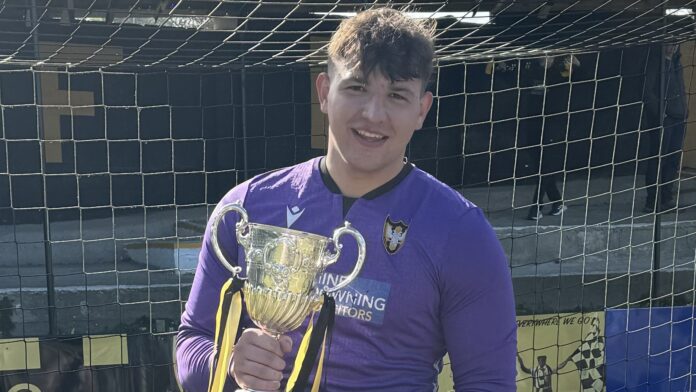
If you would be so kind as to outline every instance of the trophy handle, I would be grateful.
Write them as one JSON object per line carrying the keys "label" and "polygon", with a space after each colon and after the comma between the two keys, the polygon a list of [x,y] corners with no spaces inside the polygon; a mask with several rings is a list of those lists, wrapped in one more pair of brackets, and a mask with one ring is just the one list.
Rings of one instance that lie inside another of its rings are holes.
{"label": "trophy handle", "polygon": [[218,233],[218,227],[224,216],[233,211],[240,214],[240,219],[236,225],[236,234],[238,242],[244,247],[247,248],[249,244],[250,231],[248,229],[248,215],[246,210],[238,202],[223,206],[217,213],[217,214],[213,220],[211,228],[211,241],[215,254],[222,264],[235,276],[241,272],[241,267],[232,265],[225,257],[219,244]]}
{"label": "trophy handle", "polygon": [[341,251],[342,246],[339,242],[339,238],[344,234],[348,234],[354,237],[358,246],[358,256],[353,271],[348,275],[338,284],[331,288],[326,289],[325,293],[330,293],[339,290],[346,286],[356,278],[362,267],[366,253],[366,247],[364,237],[346,221],[344,226],[339,228],[334,231],[332,240],[336,250],[336,253],[332,255],[325,261],[324,265],[325,267],[334,263],[337,261]]}

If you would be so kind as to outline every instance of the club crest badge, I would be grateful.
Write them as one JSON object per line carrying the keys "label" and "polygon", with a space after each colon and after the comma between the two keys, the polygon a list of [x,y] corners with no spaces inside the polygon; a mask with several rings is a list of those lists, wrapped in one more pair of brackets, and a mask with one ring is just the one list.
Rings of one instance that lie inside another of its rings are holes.
{"label": "club crest badge", "polygon": [[383,243],[387,252],[390,254],[394,254],[403,246],[409,226],[402,221],[393,222],[388,215],[385,221],[383,233]]}

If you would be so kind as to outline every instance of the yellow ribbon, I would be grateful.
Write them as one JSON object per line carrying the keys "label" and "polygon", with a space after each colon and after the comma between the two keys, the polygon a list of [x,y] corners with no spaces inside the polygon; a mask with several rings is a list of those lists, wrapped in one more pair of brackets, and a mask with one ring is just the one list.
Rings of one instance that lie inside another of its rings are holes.
{"label": "yellow ribbon", "polygon": [[[208,392],[222,392],[227,378],[230,363],[234,349],[235,341],[241,317],[242,304],[241,291],[237,291],[233,296],[228,311],[224,312],[224,303],[226,294],[233,282],[233,279],[229,279],[223,286],[220,293],[220,300],[216,316],[215,347],[217,354],[217,361],[215,364],[215,369],[211,369]],[[221,341],[220,338],[221,326],[224,319],[225,326],[224,331]]]}
{"label": "yellow ribbon", "polygon": [[[296,384],[298,376],[306,355],[308,348],[310,339],[314,325],[314,318],[315,312],[313,312],[310,319],[309,324],[301,342],[297,355],[295,359],[293,369],[286,385],[286,392],[291,392]],[[325,331],[322,344],[321,353],[317,366],[314,381],[311,392],[319,392],[319,389],[321,381],[326,341],[326,333]]]}
{"label": "yellow ribbon", "polygon": [[322,345],[320,358],[318,363],[313,386],[311,392],[319,392],[319,387],[321,382],[321,378],[324,358],[327,334],[325,332]]}
{"label": "yellow ribbon", "polygon": [[[230,364],[234,350],[235,341],[241,318],[242,302],[241,290],[235,292],[229,301],[229,306],[226,306],[226,297],[233,284],[233,279],[229,279],[223,286],[220,293],[220,300],[216,315],[215,344],[215,353],[217,360],[213,363],[214,367],[210,373],[208,392],[223,392]],[[314,318],[315,314],[313,311],[306,331],[299,348],[290,377],[286,386],[286,391],[290,392],[294,388],[307,352],[314,325]],[[311,392],[319,392],[321,380],[327,335],[325,330],[322,345],[321,352]],[[224,324],[224,330],[220,327]]]}
{"label": "yellow ribbon", "polygon": [[293,369],[288,380],[286,387],[286,392],[292,391],[297,381],[297,378],[306,354],[309,344],[311,333],[313,329],[313,325],[314,313],[312,313],[308,326],[301,343],[294,363]]}

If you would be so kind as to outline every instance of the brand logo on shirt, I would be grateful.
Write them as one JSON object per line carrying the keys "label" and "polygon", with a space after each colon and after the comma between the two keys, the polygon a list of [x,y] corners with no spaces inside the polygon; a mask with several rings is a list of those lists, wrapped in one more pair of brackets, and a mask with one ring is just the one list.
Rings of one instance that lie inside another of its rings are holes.
{"label": "brand logo on shirt", "polygon": [[383,237],[383,243],[387,252],[390,254],[394,254],[401,248],[404,243],[409,226],[402,221],[393,222],[388,215],[384,223]]}
{"label": "brand logo on shirt", "polygon": [[[378,325],[382,325],[387,307],[390,290],[390,284],[380,281],[358,277],[347,286],[330,294],[336,302],[336,308],[335,312],[336,316],[351,318]],[[346,277],[336,274],[325,272],[318,278],[318,287],[327,290],[343,281]]]}
{"label": "brand logo on shirt", "polygon": [[286,211],[287,227],[289,228],[294,224],[297,219],[299,219],[305,210],[305,209],[300,210],[299,207],[295,206],[294,205],[291,209],[289,206],[286,206]]}

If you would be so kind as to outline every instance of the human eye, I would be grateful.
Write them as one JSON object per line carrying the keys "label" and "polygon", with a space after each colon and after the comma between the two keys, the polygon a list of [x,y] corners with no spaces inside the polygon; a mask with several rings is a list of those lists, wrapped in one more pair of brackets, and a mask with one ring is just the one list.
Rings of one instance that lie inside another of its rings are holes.
{"label": "human eye", "polygon": [[404,96],[398,93],[391,93],[390,96],[395,99],[401,101],[407,101],[407,98]]}
{"label": "human eye", "polygon": [[349,91],[361,92],[365,91],[365,89],[364,85],[357,84],[347,85],[346,89],[351,90]]}

